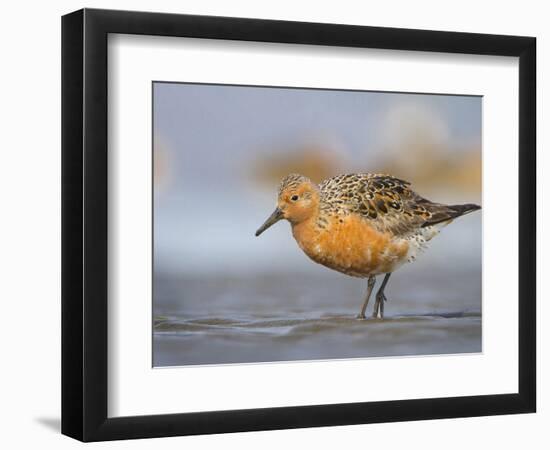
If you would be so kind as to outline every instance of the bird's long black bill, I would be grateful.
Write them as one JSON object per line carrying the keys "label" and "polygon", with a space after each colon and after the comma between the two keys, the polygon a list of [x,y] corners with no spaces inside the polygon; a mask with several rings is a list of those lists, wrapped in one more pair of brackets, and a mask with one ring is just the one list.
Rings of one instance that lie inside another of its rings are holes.
{"label": "bird's long black bill", "polygon": [[256,232],[255,235],[256,237],[263,233],[264,231],[283,218],[283,212],[278,208],[275,209],[275,210],[264,223]]}

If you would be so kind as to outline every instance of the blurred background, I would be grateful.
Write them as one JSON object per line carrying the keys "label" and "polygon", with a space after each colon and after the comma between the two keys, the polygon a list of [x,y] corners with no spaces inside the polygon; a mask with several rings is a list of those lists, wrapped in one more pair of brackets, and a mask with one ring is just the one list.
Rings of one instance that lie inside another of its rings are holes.
{"label": "blurred background", "polygon": [[154,339],[153,362],[155,366],[255,362],[476,352],[481,351],[481,213],[460,218],[444,230],[417,261],[396,271],[387,288],[386,321],[358,321],[354,319],[362,303],[367,281],[341,275],[310,261],[296,245],[287,222],[280,222],[257,239],[253,234],[274,208],[279,180],[290,172],[299,172],[317,182],[340,173],[357,172],[388,173],[411,182],[421,196],[443,203],[481,202],[481,97],[413,94],[168,83],[154,83],[153,111],[154,143]]}

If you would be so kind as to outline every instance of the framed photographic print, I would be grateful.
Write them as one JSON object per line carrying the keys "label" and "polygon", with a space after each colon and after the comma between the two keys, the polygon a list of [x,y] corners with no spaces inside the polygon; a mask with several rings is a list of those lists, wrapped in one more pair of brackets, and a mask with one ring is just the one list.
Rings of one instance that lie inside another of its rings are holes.
{"label": "framed photographic print", "polygon": [[63,178],[62,433],[84,441],[170,436],[534,412],[536,401],[536,275],[535,38],[247,19],[82,9],[62,18],[62,174]]}

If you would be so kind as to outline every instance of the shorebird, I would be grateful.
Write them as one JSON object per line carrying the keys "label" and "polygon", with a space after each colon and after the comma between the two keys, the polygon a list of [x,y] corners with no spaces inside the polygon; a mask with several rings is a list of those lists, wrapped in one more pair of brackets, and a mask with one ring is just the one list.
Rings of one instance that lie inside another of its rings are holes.
{"label": "shorebird", "polygon": [[368,278],[366,297],[357,318],[363,319],[378,275],[385,275],[377,293],[372,318],[384,317],[385,288],[392,273],[404,264],[415,260],[420,252],[427,248],[427,243],[455,218],[480,209],[480,205],[472,204],[446,205],[429,201],[413,191],[408,181],[382,174],[361,173],[340,175],[326,180],[318,186],[307,177],[297,174],[291,174],[284,177],[279,186],[276,209],[256,232],[257,237],[278,221],[285,219],[290,222],[293,236],[304,253],[315,262],[342,273],[355,277]]}

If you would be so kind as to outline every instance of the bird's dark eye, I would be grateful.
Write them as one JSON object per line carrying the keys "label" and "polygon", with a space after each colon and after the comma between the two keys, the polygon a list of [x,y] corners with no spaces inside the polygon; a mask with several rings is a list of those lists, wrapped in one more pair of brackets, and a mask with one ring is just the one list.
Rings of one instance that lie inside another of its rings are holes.
{"label": "bird's dark eye", "polygon": [[299,197],[298,195],[293,195],[291,198],[292,201],[297,201]]}

